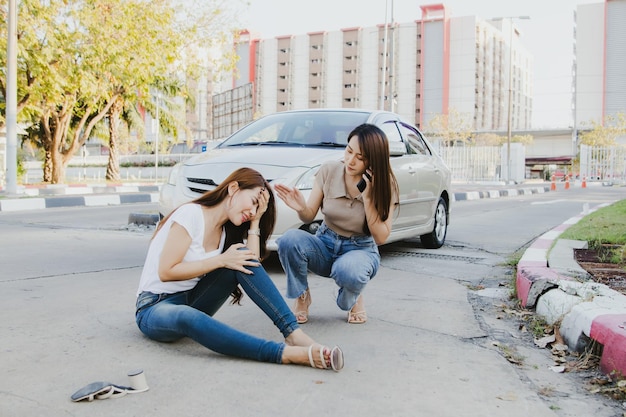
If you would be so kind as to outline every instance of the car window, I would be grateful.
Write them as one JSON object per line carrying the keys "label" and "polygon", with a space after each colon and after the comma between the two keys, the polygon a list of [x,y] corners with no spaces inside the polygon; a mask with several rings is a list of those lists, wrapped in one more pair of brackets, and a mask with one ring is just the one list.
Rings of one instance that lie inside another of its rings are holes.
{"label": "car window", "polygon": [[396,156],[406,154],[407,152],[406,144],[403,141],[397,126],[396,122],[392,121],[388,121],[380,125],[381,129],[385,134],[389,142],[390,156]]}
{"label": "car window", "polygon": [[432,155],[431,151],[426,144],[423,138],[419,132],[402,124],[400,125],[400,129],[403,135],[406,139],[409,145],[410,153],[416,154],[427,155]]}
{"label": "car window", "polygon": [[367,121],[368,113],[364,112],[329,112],[284,112],[275,114],[259,119],[243,128],[224,141],[219,147],[262,144],[273,144],[322,146],[329,145],[346,145],[349,133],[357,126]]}

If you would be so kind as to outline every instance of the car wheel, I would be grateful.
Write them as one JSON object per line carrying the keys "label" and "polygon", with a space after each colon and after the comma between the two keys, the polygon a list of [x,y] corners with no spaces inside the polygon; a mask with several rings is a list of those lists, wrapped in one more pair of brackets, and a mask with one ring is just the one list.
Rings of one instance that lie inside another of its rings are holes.
{"label": "car wheel", "polygon": [[440,198],[437,205],[434,216],[434,226],[432,231],[433,232],[419,236],[424,247],[430,249],[435,249],[440,248],[444,244],[447,232],[447,207],[444,199]]}
{"label": "car wheel", "polygon": [[312,223],[303,225],[299,228],[301,229],[308,232],[309,233],[315,235],[321,224],[321,222],[314,222]]}

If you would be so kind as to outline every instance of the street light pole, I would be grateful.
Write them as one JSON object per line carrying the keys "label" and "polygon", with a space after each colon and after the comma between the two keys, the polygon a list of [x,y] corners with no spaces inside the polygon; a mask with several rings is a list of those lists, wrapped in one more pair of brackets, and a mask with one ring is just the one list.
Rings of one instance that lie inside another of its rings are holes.
{"label": "street light pole", "polygon": [[512,127],[512,105],[513,85],[512,87],[513,79],[513,68],[514,70],[513,61],[513,25],[512,18],[509,18],[510,25],[509,60],[509,77],[508,84],[509,88],[508,95],[507,129],[507,176],[506,180],[507,184],[511,182],[511,149]]}
{"label": "street light pole", "polygon": [[159,114],[160,98],[160,94],[158,91],[156,98],[156,121],[155,144],[155,182],[158,182],[158,174],[159,154],[159,137],[160,123]]}
{"label": "street light pole", "polygon": [[527,20],[531,18],[528,16],[511,16],[507,17],[501,17],[492,19],[495,21],[508,19],[510,25],[509,30],[509,63],[508,86],[508,100],[507,123],[507,150],[506,154],[507,172],[506,181],[508,184],[511,180],[511,148],[512,128],[513,82],[513,72],[514,68],[513,61],[513,19],[522,19]]}
{"label": "street light pole", "polygon": [[387,14],[388,10],[388,0],[385,0],[385,18],[384,37],[384,41],[382,65],[381,88],[379,110],[385,110],[385,103],[386,81],[387,53],[388,43],[388,18]]}
{"label": "street light pole", "polygon": [[6,165],[6,184],[8,194],[17,194],[17,9],[16,0],[9,0],[8,9],[8,28],[7,51],[6,99],[6,151],[5,155]]}

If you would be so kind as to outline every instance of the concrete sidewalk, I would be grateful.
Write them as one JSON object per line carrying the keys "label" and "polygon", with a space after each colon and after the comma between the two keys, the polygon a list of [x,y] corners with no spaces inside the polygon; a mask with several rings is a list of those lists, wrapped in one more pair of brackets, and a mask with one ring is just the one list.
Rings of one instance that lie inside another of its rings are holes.
{"label": "concrete sidewalk", "polygon": [[[22,248],[6,238],[0,296],[2,344],[0,390],[0,417],[60,416],[201,416],[209,414],[219,416],[302,417],[342,415],[367,417],[390,416],[499,416],[516,417],[561,415],[549,403],[568,402],[584,415],[613,416],[592,398],[568,393],[553,400],[542,397],[540,387],[554,388],[557,394],[565,376],[547,369],[552,362],[532,348],[522,351],[532,375],[530,380],[503,358],[501,348],[485,333],[469,301],[467,284],[433,273],[393,269],[383,264],[367,291],[369,322],[361,327],[347,326],[345,314],[336,308],[333,295],[334,285],[331,280],[311,279],[315,308],[304,330],[322,343],[341,346],[346,354],[346,367],[339,373],[303,367],[256,363],[218,355],[187,339],[172,344],[152,342],[142,335],[133,321],[134,296],[150,234],[121,234],[116,231],[29,230],[15,229],[25,244],[35,239],[46,244],[28,249],[48,259],[56,259],[54,250],[67,252],[81,247],[94,258],[82,258],[84,270],[68,262],[42,264],[46,276],[15,259],[28,259]],[[127,372],[142,367],[150,389],[143,393],[91,403],[72,403],[69,397],[76,390],[96,380],[127,386]],[[248,333],[281,340],[279,333],[247,296],[241,306],[223,306],[216,317]],[[498,187],[478,189],[455,188],[455,201],[504,197]],[[286,287],[285,275],[279,266],[267,270],[283,295]],[[516,188],[505,196],[547,191],[539,186]],[[472,269],[479,276],[491,275],[497,267],[475,264]],[[11,255],[11,251],[21,251],[20,258]]]}

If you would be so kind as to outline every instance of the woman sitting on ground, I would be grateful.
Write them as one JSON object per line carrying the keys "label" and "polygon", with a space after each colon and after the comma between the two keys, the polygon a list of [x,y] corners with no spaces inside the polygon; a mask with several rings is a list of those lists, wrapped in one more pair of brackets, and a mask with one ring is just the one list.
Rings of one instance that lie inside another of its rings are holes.
{"label": "woman sitting on ground", "polygon": [[[291,363],[339,371],[343,366],[343,352],[337,347],[331,348],[318,344],[300,329],[296,319],[260,262],[266,250],[266,242],[274,227],[276,216],[275,200],[269,184],[257,171],[249,168],[242,168],[235,171],[215,188],[189,203],[183,204],[160,222],[151,241],[137,292],[136,321],[140,330],[151,339],[162,342],[172,342],[187,336],[209,349],[222,354],[261,361],[283,364]],[[237,304],[242,296],[241,288],[273,322],[286,339],[284,343],[267,340],[236,330],[212,317],[231,295]]]}

